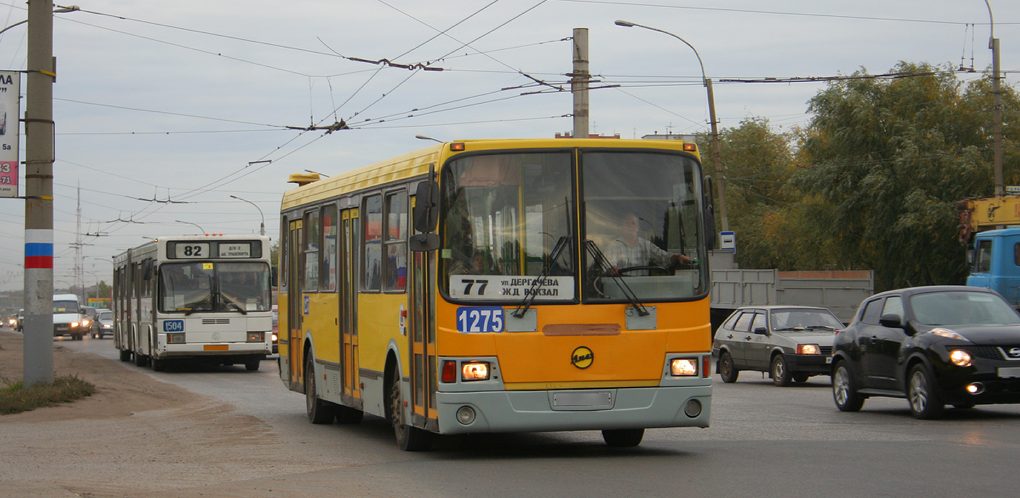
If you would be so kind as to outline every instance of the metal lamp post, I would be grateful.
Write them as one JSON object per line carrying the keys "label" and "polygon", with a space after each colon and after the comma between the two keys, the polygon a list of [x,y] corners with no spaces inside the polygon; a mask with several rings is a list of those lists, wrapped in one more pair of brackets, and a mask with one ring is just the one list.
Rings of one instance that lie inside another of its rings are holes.
{"label": "metal lamp post", "polygon": [[725,168],[722,163],[719,145],[719,140],[712,82],[706,75],[701,57],[695,48],[688,42],[679,36],[664,30],[623,20],[617,20],[614,24],[624,27],[638,27],[668,35],[679,40],[693,50],[698,60],[703,78],[703,83],[707,90],[711,129],[710,145],[713,162],[719,174],[717,185],[717,191],[722,231],[728,231],[729,229],[725,198]]}
{"label": "metal lamp post", "polygon": [[262,210],[253,202],[239,197],[234,195],[230,195],[230,197],[239,200],[246,202],[255,206],[258,210],[262,219],[260,230],[260,235],[265,235],[265,229],[264,216]]}

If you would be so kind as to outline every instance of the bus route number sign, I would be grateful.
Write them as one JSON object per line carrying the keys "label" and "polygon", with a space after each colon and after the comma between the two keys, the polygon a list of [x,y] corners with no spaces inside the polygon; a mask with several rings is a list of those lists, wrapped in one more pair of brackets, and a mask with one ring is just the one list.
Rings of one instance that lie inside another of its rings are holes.
{"label": "bus route number sign", "polygon": [[458,332],[463,333],[501,333],[504,329],[504,309],[501,307],[461,307],[457,309],[456,317]]}
{"label": "bus route number sign", "polygon": [[184,320],[163,320],[163,332],[184,332]]}
{"label": "bus route number sign", "polygon": [[183,259],[196,258],[200,258],[204,259],[210,257],[209,248],[209,243],[179,243],[175,245],[175,258]]}

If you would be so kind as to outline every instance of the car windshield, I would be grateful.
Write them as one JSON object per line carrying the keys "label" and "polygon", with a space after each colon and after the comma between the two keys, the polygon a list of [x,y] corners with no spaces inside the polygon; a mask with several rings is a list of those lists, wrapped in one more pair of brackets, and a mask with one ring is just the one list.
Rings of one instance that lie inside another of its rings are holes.
{"label": "car windshield", "polygon": [[946,291],[944,292],[934,292],[912,295],[909,300],[915,320],[923,324],[931,325],[1020,325],[1020,315],[1005,301],[997,295],[984,292],[956,291]]}
{"label": "car windshield", "polygon": [[56,299],[53,303],[53,313],[79,313],[78,303],[74,301],[56,301]]}
{"label": "car windshield", "polygon": [[113,315],[112,311],[103,311],[105,312],[100,312],[98,315],[98,319],[103,320],[113,320]]}
{"label": "car windshield", "polygon": [[837,330],[843,328],[843,324],[827,310],[823,309],[780,309],[771,311],[771,324],[773,331],[783,331],[796,330],[800,331],[813,330]]}

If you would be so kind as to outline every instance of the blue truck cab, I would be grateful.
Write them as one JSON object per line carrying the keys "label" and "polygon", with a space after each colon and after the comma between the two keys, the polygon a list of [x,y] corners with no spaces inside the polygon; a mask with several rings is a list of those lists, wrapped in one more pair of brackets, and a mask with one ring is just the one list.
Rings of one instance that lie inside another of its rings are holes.
{"label": "blue truck cab", "polygon": [[967,285],[992,289],[1000,294],[1016,308],[1020,305],[1020,228],[1006,228],[975,233],[970,260],[970,274],[967,279]]}

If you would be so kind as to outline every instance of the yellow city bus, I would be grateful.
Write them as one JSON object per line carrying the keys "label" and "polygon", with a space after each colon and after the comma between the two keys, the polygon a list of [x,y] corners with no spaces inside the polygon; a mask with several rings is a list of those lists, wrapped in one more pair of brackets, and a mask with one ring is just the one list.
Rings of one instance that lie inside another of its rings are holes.
{"label": "yellow city bus", "polygon": [[281,212],[279,312],[279,365],[281,380],[292,390],[305,393],[307,414],[313,423],[357,423],[365,412],[391,421],[400,448],[411,451],[428,449],[435,434],[542,431],[600,430],[609,446],[638,446],[647,427],[708,427],[711,402],[708,248],[714,241],[709,179],[703,177],[696,145],[678,141],[581,139],[531,139],[523,140],[473,140],[445,143],[324,179],[317,174],[291,175],[298,187],[284,193]]}

